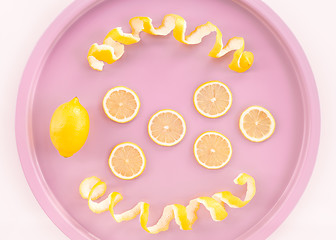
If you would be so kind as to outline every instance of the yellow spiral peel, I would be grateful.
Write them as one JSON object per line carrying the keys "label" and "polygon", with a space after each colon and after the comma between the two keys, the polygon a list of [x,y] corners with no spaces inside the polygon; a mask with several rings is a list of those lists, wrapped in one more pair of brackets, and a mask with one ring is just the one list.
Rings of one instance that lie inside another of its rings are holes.
{"label": "yellow spiral peel", "polygon": [[199,26],[187,36],[185,35],[186,29],[186,21],[181,16],[174,14],[169,14],[164,17],[161,25],[156,28],[152,25],[152,19],[148,17],[135,17],[129,20],[132,31],[131,33],[124,33],[121,27],[114,28],[107,34],[102,45],[95,43],[90,47],[87,58],[90,66],[94,69],[99,71],[103,71],[104,62],[111,64],[121,58],[124,53],[124,45],[128,45],[136,43],[140,41],[140,34],[142,31],[152,35],[166,36],[173,31],[174,38],[182,43],[189,45],[201,43],[202,38],[216,31],[216,38],[215,43],[208,55],[215,58],[219,58],[231,51],[235,51],[232,62],[229,64],[229,68],[237,72],[243,72],[247,70],[252,66],[254,58],[253,54],[250,52],[244,51],[244,39],[241,37],[234,37],[228,40],[227,44],[224,46],[221,32],[215,25],[210,22]]}
{"label": "yellow spiral peel", "polygon": [[149,204],[144,202],[139,202],[131,209],[117,215],[114,211],[114,206],[123,199],[121,194],[117,192],[110,193],[107,198],[100,202],[93,201],[103,196],[106,191],[106,183],[94,176],[84,179],[80,185],[79,190],[83,199],[88,199],[88,205],[91,211],[95,213],[101,213],[109,210],[116,222],[130,221],[140,214],[140,223],[143,229],[149,233],[154,234],[168,230],[170,222],[174,219],[179,226],[181,230],[191,230],[193,224],[197,219],[197,212],[201,204],[209,211],[211,216],[214,221],[220,221],[226,218],[228,214],[225,209],[224,203],[233,208],[241,208],[251,201],[256,192],[255,181],[253,177],[245,173],[240,173],[234,182],[239,185],[247,185],[247,190],[244,201],[227,191],[217,193],[210,197],[199,197],[192,200],[189,203],[186,207],[182,205],[178,204],[167,205],[164,209],[161,217],[155,225],[148,227],[147,225],[149,214]]}

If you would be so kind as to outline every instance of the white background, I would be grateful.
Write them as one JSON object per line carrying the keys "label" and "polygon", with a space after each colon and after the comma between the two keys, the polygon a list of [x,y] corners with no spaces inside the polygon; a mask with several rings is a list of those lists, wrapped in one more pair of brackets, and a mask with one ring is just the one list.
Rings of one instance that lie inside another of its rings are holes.
{"label": "white background", "polygon": [[[7,0],[1,2],[0,14],[0,102],[2,114],[0,120],[0,219],[1,239],[33,239],[64,240],[68,239],[51,221],[39,206],[27,184],[21,168],[16,148],[14,130],[15,107],[17,91],[22,73],[29,56],[39,38],[48,26],[61,11],[70,4],[71,0],[23,0],[13,1]],[[321,0],[317,1],[309,0],[264,0],[286,23],[295,34],[305,51],[313,69],[315,76],[320,98],[322,118],[321,140],[318,157],[315,169],[309,184],[304,194],[294,210],[286,220],[268,239],[273,240],[329,239],[336,238],[336,196],[334,176],[336,169],[336,110],[335,106],[336,98],[336,80],[335,76],[336,62],[336,2],[332,0]]]}

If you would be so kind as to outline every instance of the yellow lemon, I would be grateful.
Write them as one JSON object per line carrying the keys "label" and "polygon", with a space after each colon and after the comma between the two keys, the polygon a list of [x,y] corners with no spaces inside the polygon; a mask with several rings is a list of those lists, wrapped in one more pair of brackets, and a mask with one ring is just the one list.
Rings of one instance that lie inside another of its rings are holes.
{"label": "yellow lemon", "polygon": [[68,102],[61,105],[55,110],[51,119],[50,126],[50,137],[53,144],[58,151],[61,156],[66,157],[71,157],[75,153],[81,149],[85,142],[88,136],[89,130],[89,125],[90,125],[88,112],[86,110],[79,102],[78,98],[76,97],[69,102]]}

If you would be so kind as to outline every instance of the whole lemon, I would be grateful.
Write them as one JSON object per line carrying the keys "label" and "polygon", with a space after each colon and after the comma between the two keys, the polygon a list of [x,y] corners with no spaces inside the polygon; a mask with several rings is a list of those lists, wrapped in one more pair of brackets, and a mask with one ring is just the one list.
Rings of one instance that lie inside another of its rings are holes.
{"label": "whole lemon", "polygon": [[71,157],[75,153],[81,149],[85,142],[88,136],[90,123],[89,120],[89,116],[87,111],[79,102],[78,98],[76,97],[68,102],[61,105],[55,110],[51,119],[50,126],[50,137],[53,144],[58,151],[61,156],[66,157]]}

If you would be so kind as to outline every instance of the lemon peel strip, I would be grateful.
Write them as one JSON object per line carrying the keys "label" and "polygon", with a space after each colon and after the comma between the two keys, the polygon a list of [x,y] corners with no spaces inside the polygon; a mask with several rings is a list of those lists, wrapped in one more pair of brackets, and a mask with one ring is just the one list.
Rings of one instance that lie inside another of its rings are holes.
{"label": "lemon peel strip", "polygon": [[130,221],[140,215],[140,223],[143,229],[149,233],[154,234],[168,230],[170,222],[174,219],[179,226],[181,230],[191,230],[193,224],[197,219],[197,212],[201,204],[209,211],[211,216],[214,221],[221,221],[225,219],[228,214],[225,209],[224,203],[233,208],[241,208],[250,202],[253,198],[256,192],[255,181],[253,177],[245,173],[240,173],[234,180],[235,184],[242,185],[247,185],[247,190],[244,200],[242,200],[231,193],[227,191],[217,193],[210,197],[199,197],[192,200],[189,203],[186,207],[182,205],[178,204],[167,205],[163,210],[162,215],[155,225],[147,227],[147,225],[149,214],[149,204],[145,202],[139,202],[134,207],[129,210],[119,214],[114,213],[114,208],[123,198],[121,194],[117,192],[111,192],[105,199],[100,202],[93,201],[103,196],[106,191],[106,183],[94,176],[84,179],[80,185],[79,190],[83,199],[88,199],[88,205],[91,211],[95,213],[102,213],[108,210],[116,222]]}
{"label": "lemon peel strip", "polygon": [[218,27],[210,22],[199,26],[187,36],[185,35],[187,23],[181,16],[174,14],[169,14],[165,15],[160,26],[156,28],[152,25],[152,19],[148,17],[135,17],[129,20],[132,31],[131,33],[124,33],[121,27],[114,28],[107,34],[102,45],[95,43],[90,47],[87,58],[90,66],[94,69],[99,71],[103,71],[104,62],[111,64],[121,58],[124,52],[124,45],[134,44],[140,41],[140,34],[142,31],[152,35],[156,35],[165,36],[172,32],[176,40],[185,44],[190,45],[201,43],[202,38],[216,31],[216,38],[215,43],[208,55],[215,58],[219,58],[225,55],[231,51],[235,51],[233,58],[229,66],[230,69],[237,72],[244,72],[252,66],[254,60],[254,56],[252,52],[244,51],[244,39],[241,37],[234,37],[228,40],[227,44],[224,46],[222,38],[222,34]]}

